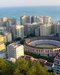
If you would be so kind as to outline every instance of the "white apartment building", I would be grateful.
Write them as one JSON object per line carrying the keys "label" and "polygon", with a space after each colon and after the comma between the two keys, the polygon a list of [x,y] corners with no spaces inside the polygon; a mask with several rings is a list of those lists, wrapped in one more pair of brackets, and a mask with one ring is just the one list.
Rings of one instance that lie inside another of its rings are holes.
{"label": "white apartment building", "polygon": [[17,43],[13,43],[7,46],[7,53],[8,59],[13,58],[18,59],[19,57],[24,55],[24,46]]}
{"label": "white apartment building", "polygon": [[24,16],[26,15],[20,17],[20,22],[23,26],[25,23],[31,23],[31,16]]}
{"label": "white apartment building", "polygon": [[51,29],[52,25],[50,24],[44,24],[40,25],[40,36],[49,36],[51,33]]}
{"label": "white apartment building", "polygon": [[58,22],[54,24],[54,33],[59,35],[60,37],[60,21],[58,21]]}
{"label": "white apartment building", "polygon": [[30,24],[32,23],[28,23],[24,24],[24,34],[25,36],[30,35],[35,35],[35,28],[36,30],[39,26],[40,28],[40,23],[35,23],[37,22],[34,23]]}
{"label": "white apartment building", "polygon": [[12,42],[12,34],[9,32],[5,32],[4,34],[3,32],[4,40],[5,44],[7,42]]}
{"label": "white apartment building", "polygon": [[14,25],[12,26],[11,27],[11,31],[14,39],[15,38],[19,38],[19,37],[23,39],[24,37],[24,26],[22,25]]}
{"label": "white apartment building", "polygon": [[35,29],[35,36],[38,36],[36,37],[40,36],[40,27],[39,27]]}
{"label": "white apartment building", "polygon": [[43,23],[46,24],[51,24],[52,23],[51,18],[50,16],[43,16]]}

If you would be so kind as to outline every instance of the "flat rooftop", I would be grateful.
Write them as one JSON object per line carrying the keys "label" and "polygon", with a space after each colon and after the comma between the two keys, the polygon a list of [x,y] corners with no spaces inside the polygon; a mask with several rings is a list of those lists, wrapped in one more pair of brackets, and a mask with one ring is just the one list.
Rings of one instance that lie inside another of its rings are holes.
{"label": "flat rooftop", "polygon": [[19,47],[20,46],[22,45],[16,42],[11,44],[9,45],[11,45],[15,48]]}

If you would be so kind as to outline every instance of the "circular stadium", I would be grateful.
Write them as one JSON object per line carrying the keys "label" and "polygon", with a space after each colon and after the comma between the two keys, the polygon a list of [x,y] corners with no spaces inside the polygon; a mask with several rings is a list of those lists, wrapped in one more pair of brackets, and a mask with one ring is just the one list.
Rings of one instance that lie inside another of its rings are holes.
{"label": "circular stadium", "polygon": [[29,38],[25,39],[25,45],[24,43],[25,51],[28,52],[36,54],[43,56],[54,56],[58,53],[60,52],[60,38],[54,37],[32,37],[34,38]]}

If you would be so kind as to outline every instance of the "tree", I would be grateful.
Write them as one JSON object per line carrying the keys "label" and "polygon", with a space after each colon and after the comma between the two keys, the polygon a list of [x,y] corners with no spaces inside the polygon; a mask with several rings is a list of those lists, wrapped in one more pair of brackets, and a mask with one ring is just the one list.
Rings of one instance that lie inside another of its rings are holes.
{"label": "tree", "polygon": [[29,67],[29,65],[28,61],[20,59],[18,59],[17,64],[16,62],[17,67],[20,71],[22,73],[25,75],[26,75],[26,73]]}
{"label": "tree", "polygon": [[41,66],[39,62],[37,61],[33,61],[31,64],[30,68],[27,73],[27,75],[29,74],[30,75],[50,75],[47,69]]}
{"label": "tree", "polygon": [[1,59],[0,60],[0,75],[56,75],[53,73],[49,73],[47,69],[41,65],[38,61],[29,61],[22,59],[18,59],[15,64],[11,63],[12,62],[5,61]]}
{"label": "tree", "polygon": [[24,74],[20,73],[20,70],[17,68],[16,68],[13,74],[14,75],[22,75]]}

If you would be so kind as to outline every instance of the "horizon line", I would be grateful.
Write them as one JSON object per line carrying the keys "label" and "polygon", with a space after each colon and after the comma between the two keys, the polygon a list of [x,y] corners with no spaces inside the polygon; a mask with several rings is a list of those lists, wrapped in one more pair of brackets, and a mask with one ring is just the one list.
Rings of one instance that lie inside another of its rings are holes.
{"label": "horizon line", "polygon": [[37,6],[1,6],[0,8],[5,8],[16,7],[56,7],[60,6],[60,5],[41,5]]}

